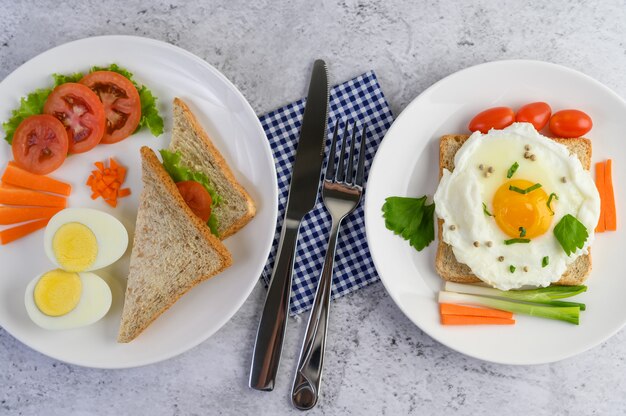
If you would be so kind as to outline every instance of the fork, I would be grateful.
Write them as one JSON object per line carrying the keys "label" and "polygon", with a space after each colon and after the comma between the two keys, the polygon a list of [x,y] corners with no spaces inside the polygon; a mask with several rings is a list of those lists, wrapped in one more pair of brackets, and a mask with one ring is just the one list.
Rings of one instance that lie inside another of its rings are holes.
{"label": "fork", "polygon": [[323,365],[328,323],[334,260],[337,240],[342,222],[360,203],[363,191],[365,152],[366,126],[363,124],[356,173],[356,177],[354,171],[355,155],[354,156],[357,127],[353,122],[347,168],[344,163],[348,136],[348,127],[344,129],[341,151],[339,155],[337,170],[335,167],[335,157],[339,123],[337,121],[334,131],[322,188],[322,199],[332,218],[331,230],[323,268],[319,281],[308,323],[292,389],[291,398],[293,405],[300,410],[308,410],[314,407],[318,401]]}

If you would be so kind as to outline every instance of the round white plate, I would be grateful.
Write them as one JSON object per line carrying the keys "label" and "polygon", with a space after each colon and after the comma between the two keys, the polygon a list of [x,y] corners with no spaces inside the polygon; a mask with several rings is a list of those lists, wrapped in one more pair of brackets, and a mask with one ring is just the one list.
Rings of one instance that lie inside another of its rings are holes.
{"label": "round white plate", "polygon": [[613,176],[616,183],[618,220],[626,218],[626,205],[620,183],[626,176],[626,147],[623,142],[626,129],[626,103],[611,90],[589,77],[571,69],[543,62],[518,60],[487,63],[466,69],[449,76],[433,85],[414,100],[397,119],[388,132],[377,153],[369,178],[365,209],[367,238],[376,267],[389,294],[404,313],[426,333],[445,345],[467,355],[492,362],[511,364],[535,364],[552,362],[578,354],[602,342],[618,331],[626,322],[626,304],[623,297],[626,292],[626,264],[623,253],[626,237],[622,231],[599,234],[593,247],[593,270],[587,282],[588,292],[575,298],[587,304],[587,310],[581,314],[581,324],[577,326],[561,322],[516,315],[517,325],[501,327],[478,326],[464,327],[445,327],[440,325],[436,297],[443,284],[433,268],[437,239],[425,250],[417,252],[408,243],[385,228],[381,208],[387,196],[432,196],[438,184],[438,157],[439,137],[446,134],[468,133],[467,124],[474,115],[487,108],[502,105],[518,108],[523,104],[535,101],[547,101],[554,111],[569,108],[581,109],[592,117],[594,126],[588,136],[593,141],[593,162],[611,158],[615,160]]}
{"label": "round white plate", "polygon": [[[130,247],[120,262],[97,274],[108,279],[114,295],[113,306],[105,318],[92,326],[60,332],[46,331],[33,324],[27,316],[23,302],[24,290],[30,279],[54,267],[44,254],[43,230],[0,248],[0,326],[20,341],[43,354],[73,364],[102,368],[120,368],[144,365],[164,360],[186,351],[208,338],[227,322],[243,304],[258,280],[268,255],[275,229],[277,213],[277,187],[275,170],[270,148],[260,122],[246,100],[233,84],[213,67],[195,55],[169,44],[145,38],[122,36],[106,36],[80,40],[51,49],[25,63],[0,83],[0,120],[5,121],[22,96],[35,89],[51,85],[51,74],[87,71],[91,66],[115,63],[130,70],[138,82],[146,85],[158,99],[158,106],[165,121],[165,133],[157,139],[144,130],[117,144],[99,146],[87,153],[69,157],[61,168],[50,176],[72,183],[73,189],[68,206],[96,208],[113,214],[126,226],[132,239],[139,195],[142,188],[139,148],[145,144],[156,150],[169,144],[172,121],[172,99],[178,96],[188,103],[245,188],[249,191],[257,206],[257,215],[245,228],[224,242],[233,255],[233,265],[221,274],[201,284],[185,295],[151,325],[135,340],[128,344],[116,343],[130,252]],[[111,209],[100,199],[92,201],[85,182],[96,161],[104,160],[112,156],[128,168],[127,184],[132,190],[132,196],[121,200],[117,208]],[[11,147],[3,142],[0,146],[0,169],[11,159]]]}

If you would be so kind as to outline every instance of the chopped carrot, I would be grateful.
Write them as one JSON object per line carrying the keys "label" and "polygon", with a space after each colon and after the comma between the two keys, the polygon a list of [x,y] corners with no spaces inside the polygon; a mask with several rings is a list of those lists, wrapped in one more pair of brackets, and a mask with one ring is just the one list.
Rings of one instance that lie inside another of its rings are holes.
{"label": "chopped carrot", "polygon": [[10,161],[2,177],[2,181],[8,184],[28,189],[49,192],[66,196],[69,196],[71,192],[71,185],[51,178],[43,175],[37,175],[27,171],[19,167],[14,163]]}
{"label": "chopped carrot", "polygon": [[512,325],[516,322],[514,319],[510,319],[497,317],[475,316],[456,315],[441,315],[441,325],[485,325],[483,324],[491,325]]}
{"label": "chopped carrot", "polygon": [[0,206],[0,225],[14,224],[32,220],[50,218],[58,212],[62,210],[62,208],[48,207],[16,207]]}
{"label": "chopped carrot", "polygon": [[3,184],[0,187],[0,203],[11,205],[33,206],[46,207],[52,207],[65,208],[67,204],[67,200],[63,197],[26,189],[21,189],[7,186]]}
{"label": "chopped carrot", "polygon": [[123,183],[126,175],[126,169],[112,158],[108,160],[109,166],[105,166],[106,162],[97,162],[94,164],[97,169],[92,171],[86,183],[92,191],[91,198],[96,199],[101,196],[107,204],[113,207],[117,206],[118,198],[124,197],[130,195],[130,188],[120,189]]}
{"label": "chopped carrot", "polygon": [[0,244],[4,245],[30,234],[36,231],[45,227],[49,223],[49,218],[46,218],[30,222],[10,228],[0,231]]}
{"label": "chopped carrot", "polygon": [[605,162],[599,162],[595,164],[596,170],[596,185],[600,198],[601,206],[600,211],[600,215],[598,223],[595,232],[601,233],[605,231],[605,212],[606,208],[605,183]]}
{"label": "chopped carrot", "polygon": [[605,200],[604,209],[605,229],[608,231],[616,231],[617,226],[616,219],[616,210],[614,192],[613,184],[612,179],[612,160],[608,159],[606,162],[605,176],[604,181],[604,194]]}
{"label": "chopped carrot", "polygon": [[507,319],[512,319],[513,315],[511,312],[488,308],[466,306],[454,304],[444,303],[439,304],[440,310],[441,315],[454,315],[473,316],[496,317]]}

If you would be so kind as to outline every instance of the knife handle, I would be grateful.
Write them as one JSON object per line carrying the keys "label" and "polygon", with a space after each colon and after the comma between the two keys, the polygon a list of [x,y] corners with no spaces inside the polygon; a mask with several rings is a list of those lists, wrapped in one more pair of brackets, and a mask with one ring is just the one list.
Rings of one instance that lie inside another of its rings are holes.
{"label": "knife handle", "polygon": [[291,292],[292,278],[300,221],[291,219],[285,218],[278,247],[277,256],[269,286],[267,295],[258,328],[254,348],[249,383],[249,387],[258,390],[269,391],[273,390],[280,359],[287,322]]}

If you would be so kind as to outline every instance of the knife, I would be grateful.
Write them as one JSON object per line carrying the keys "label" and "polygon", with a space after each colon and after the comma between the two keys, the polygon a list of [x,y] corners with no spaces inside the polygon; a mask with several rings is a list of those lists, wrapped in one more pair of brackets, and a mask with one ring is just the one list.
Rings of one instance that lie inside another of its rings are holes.
{"label": "knife", "polygon": [[317,199],[325,148],[328,114],[329,88],[326,64],[323,60],[316,60],[314,64],[300,132],[300,137],[293,166],[285,215],[278,247],[277,255],[255,341],[249,383],[250,388],[266,391],[273,390],[280,359],[288,315],[292,282],[292,278],[299,228],[303,217],[314,208]]}

